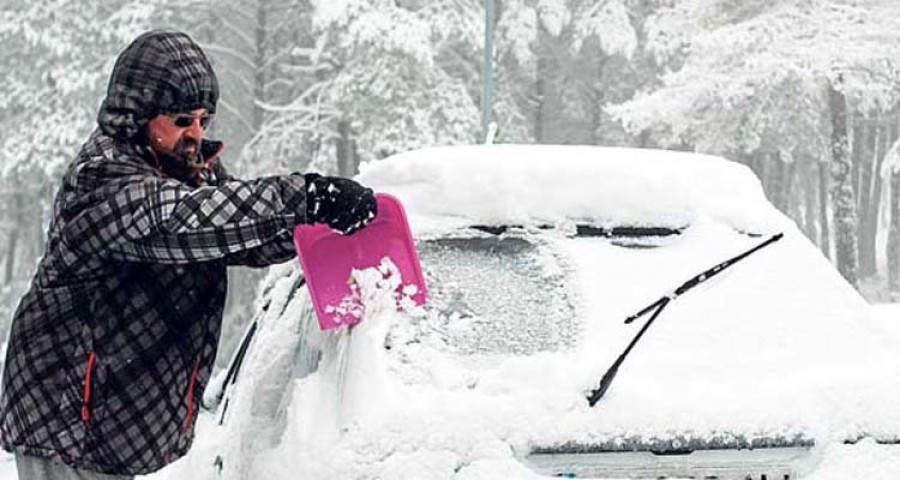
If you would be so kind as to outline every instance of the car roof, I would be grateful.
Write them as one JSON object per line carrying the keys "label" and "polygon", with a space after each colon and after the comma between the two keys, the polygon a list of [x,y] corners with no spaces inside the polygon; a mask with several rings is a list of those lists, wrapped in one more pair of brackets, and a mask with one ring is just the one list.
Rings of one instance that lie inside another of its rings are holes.
{"label": "car roof", "polygon": [[587,146],[539,145],[478,145],[428,148],[394,155],[383,160],[362,165],[359,180],[379,191],[395,194],[406,206],[413,230],[424,231],[462,225],[552,225],[573,222],[605,227],[618,226],[645,226],[682,228],[706,216],[741,231],[764,233],[778,230],[786,220],[767,200],[758,178],[744,165],[715,156],[663,150]]}

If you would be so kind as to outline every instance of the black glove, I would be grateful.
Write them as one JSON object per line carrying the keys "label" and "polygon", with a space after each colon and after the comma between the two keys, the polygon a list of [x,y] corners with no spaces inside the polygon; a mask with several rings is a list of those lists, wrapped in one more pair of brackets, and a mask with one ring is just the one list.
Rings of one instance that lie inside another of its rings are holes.
{"label": "black glove", "polygon": [[224,142],[206,139],[202,139],[200,146],[200,158],[204,166],[201,168],[200,173],[203,184],[215,186],[220,185],[224,182],[236,179],[225,169],[219,155],[224,148]]}
{"label": "black glove", "polygon": [[371,222],[377,214],[377,208],[373,190],[347,178],[322,176],[312,173],[304,175],[307,186],[307,223],[325,223],[334,230],[345,235],[351,234]]}
{"label": "black glove", "polygon": [[200,143],[200,160],[204,163],[208,163],[219,156],[225,145],[223,141],[212,140],[204,138]]}

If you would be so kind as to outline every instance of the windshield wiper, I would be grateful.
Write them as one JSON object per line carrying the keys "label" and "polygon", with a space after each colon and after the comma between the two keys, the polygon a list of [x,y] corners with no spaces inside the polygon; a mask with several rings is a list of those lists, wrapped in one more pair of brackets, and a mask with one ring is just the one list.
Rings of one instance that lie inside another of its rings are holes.
{"label": "windshield wiper", "polygon": [[[656,237],[663,237],[681,234],[685,228],[627,226],[611,227],[601,227],[584,224],[575,224],[575,237],[633,238]],[[520,229],[524,229],[523,225],[472,225],[470,228],[493,235],[501,235],[511,230]],[[542,224],[536,227],[541,230],[549,230],[554,228],[552,225]]]}
{"label": "windshield wiper", "polygon": [[653,311],[652,315],[623,352],[609,368],[603,376],[598,387],[591,392],[587,398],[589,406],[593,407],[605,394],[616,375],[619,368],[628,354],[653,322],[669,303],[686,292],[721,272],[741,260],[763,248],[783,238],[783,233],[778,233],[762,243],[739,255],[720,263],[688,280],[671,293],[664,296],[635,314],[628,317],[624,323],[629,324],[646,314]]}

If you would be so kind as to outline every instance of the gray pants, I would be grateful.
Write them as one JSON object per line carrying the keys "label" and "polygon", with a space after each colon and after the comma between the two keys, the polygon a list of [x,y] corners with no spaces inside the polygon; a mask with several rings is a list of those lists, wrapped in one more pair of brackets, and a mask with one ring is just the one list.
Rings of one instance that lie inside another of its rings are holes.
{"label": "gray pants", "polygon": [[39,457],[23,455],[16,452],[15,457],[19,480],[131,480],[135,477],[129,476],[109,475],[71,467],[57,461]]}

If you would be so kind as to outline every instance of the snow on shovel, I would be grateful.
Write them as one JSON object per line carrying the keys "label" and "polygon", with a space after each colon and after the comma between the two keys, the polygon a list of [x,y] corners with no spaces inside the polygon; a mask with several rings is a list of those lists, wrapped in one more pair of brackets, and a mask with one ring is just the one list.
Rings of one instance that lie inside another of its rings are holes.
{"label": "snow on shovel", "polygon": [[341,326],[354,324],[362,320],[364,313],[364,304],[361,300],[358,286],[354,281],[354,271],[372,268],[384,268],[392,263],[391,273],[399,273],[401,281],[397,286],[397,302],[410,300],[416,305],[425,304],[426,288],[418,257],[404,210],[399,200],[389,194],[377,193],[376,198],[378,213],[375,219],[367,226],[351,235],[341,235],[323,224],[301,225],[294,228],[294,242],[305,277],[312,303],[322,330],[332,329]]}

